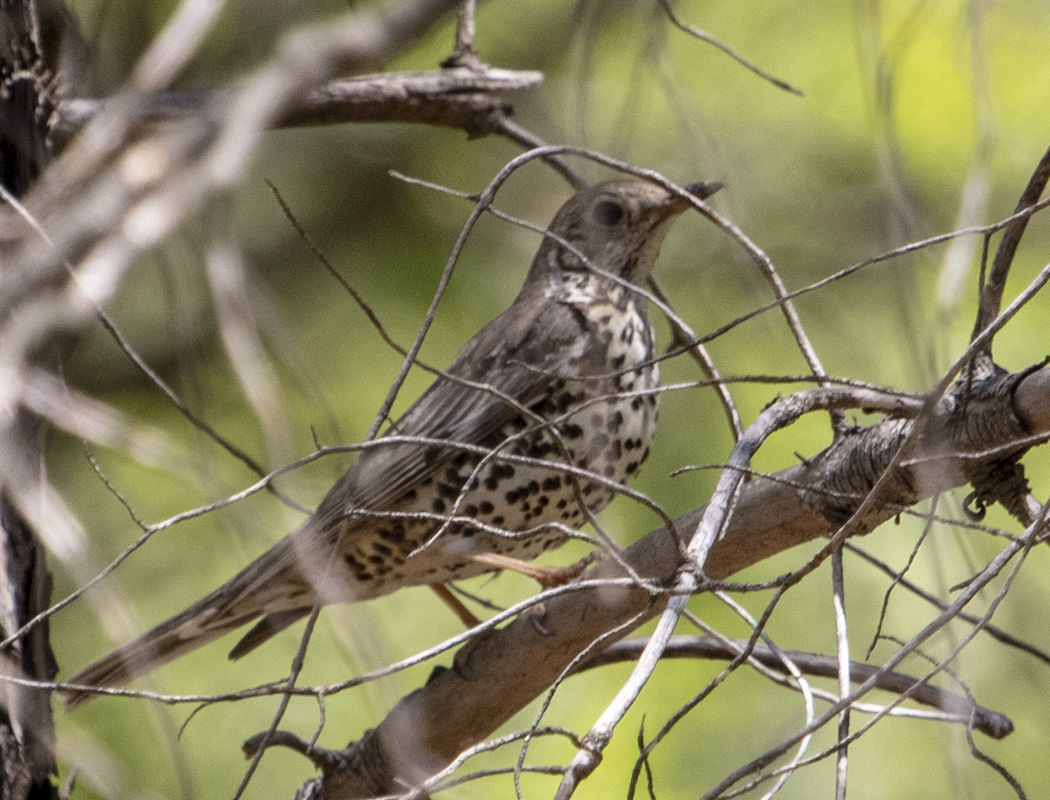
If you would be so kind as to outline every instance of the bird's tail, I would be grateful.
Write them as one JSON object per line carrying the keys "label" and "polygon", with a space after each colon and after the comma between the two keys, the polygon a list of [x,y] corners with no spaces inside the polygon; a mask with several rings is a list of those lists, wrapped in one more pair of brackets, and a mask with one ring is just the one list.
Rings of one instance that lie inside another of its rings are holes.
{"label": "bird's tail", "polygon": [[[289,566],[282,542],[276,547],[221,587],[191,606],[79,671],[64,682],[73,686],[94,687],[118,687],[218,638],[257,618],[262,617],[230,654],[230,658],[238,658],[311,611],[315,595],[305,587],[290,604],[287,572],[279,580],[276,574]],[[71,688],[58,692],[69,710],[75,708],[98,695],[86,689]]]}

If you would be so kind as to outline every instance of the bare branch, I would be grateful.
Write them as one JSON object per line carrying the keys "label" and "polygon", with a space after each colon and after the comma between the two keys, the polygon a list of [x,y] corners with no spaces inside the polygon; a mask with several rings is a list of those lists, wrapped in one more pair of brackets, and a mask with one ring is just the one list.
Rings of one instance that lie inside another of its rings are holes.
{"label": "bare branch", "polygon": [[[366,122],[396,122],[425,124],[463,129],[474,137],[502,131],[502,118],[511,112],[508,104],[497,96],[497,92],[518,90],[539,85],[544,77],[538,72],[519,72],[490,68],[481,73],[463,68],[452,68],[432,73],[387,73],[333,81],[291,100],[288,107],[272,120],[270,127],[279,128]],[[138,100],[137,112],[141,123],[171,122],[199,115],[210,109],[233,101],[239,89],[217,89],[205,92],[182,92],[141,96]],[[56,135],[67,140],[102,113],[118,104],[118,100],[67,99],[60,104]]]}
{"label": "bare branch", "polygon": [[783,80],[779,79],[764,71],[735,50],[719,40],[707,32],[681,21],[672,8],[669,0],[660,0],[661,5],[673,25],[684,32],[715,47],[750,71],[777,87],[797,96],[802,96],[802,91]]}
{"label": "bare branch", "polygon": [[[999,313],[1008,273],[1018,246],[1027,226],[1030,216],[1024,215],[1018,217],[1006,227],[986,282],[981,290],[979,309],[971,339],[975,339],[988,328]],[[1021,196],[1015,209],[1015,216],[1037,205],[1050,179],[1050,148],[1044,154]],[[990,360],[992,350],[990,340],[980,349],[986,359]]]}
{"label": "bare branch", "polygon": [[[1000,739],[1012,733],[1013,725],[1005,715],[973,704],[969,698],[932,686],[917,678],[898,672],[885,672],[878,667],[860,662],[850,662],[849,676],[852,683],[861,683],[875,676],[875,688],[899,694],[911,690],[911,699],[918,703],[936,708],[950,715],[953,722],[968,725],[972,714],[974,728],[993,738]],[[789,674],[780,657],[781,652],[806,675],[836,679],[839,667],[836,659],[828,656],[790,649],[777,652],[767,646],[759,644],[752,649],[750,657],[772,670],[785,674]],[[737,640],[726,644],[709,637],[676,635],[669,640],[665,653],[666,658],[728,660],[737,656],[746,643]],[[590,669],[624,661],[635,661],[645,645],[645,639],[625,639],[614,644],[589,661],[583,669]]]}

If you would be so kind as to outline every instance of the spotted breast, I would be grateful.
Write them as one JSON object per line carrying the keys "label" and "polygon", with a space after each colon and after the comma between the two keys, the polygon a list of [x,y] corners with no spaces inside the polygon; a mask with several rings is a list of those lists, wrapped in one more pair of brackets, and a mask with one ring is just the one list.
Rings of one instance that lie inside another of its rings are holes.
{"label": "spotted breast", "polygon": [[[573,274],[551,288],[551,300],[571,309],[579,327],[579,341],[587,343],[552,381],[548,395],[489,435],[476,451],[462,451],[393,508],[357,513],[373,517],[369,536],[356,536],[342,545],[343,558],[356,579],[380,594],[391,584],[426,583],[471,577],[491,568],[470,558],[477,553],[496,553],[527,560],[567,540],[565,526],[576,529],[613,500],[617,485],[626,482],[648,457],[657,419],[659,369],[653,361],[653,333],[642,301],[631,290],[588,274]],[[595,473],[600,479],[586,477],[583,472]]]}

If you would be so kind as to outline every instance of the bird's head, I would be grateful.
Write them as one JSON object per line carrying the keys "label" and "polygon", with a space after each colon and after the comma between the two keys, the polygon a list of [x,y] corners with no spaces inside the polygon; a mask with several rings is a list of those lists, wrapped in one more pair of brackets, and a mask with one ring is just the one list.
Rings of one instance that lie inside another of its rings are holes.
{"label": "bird's head", "polygon": [[[554,217],[534,262],[529,280],[546,282],[567,273],[588,271],[588,264],[639,285],[643,284],[650,276],[663,239],[673,220],[689,206],[688,199],[653,183],[627,180],[611,180],[583,189],[564,204]],[[695,183],[685,187],[686,191],[700,199],[708,197],[720,188],[721,184]]]}

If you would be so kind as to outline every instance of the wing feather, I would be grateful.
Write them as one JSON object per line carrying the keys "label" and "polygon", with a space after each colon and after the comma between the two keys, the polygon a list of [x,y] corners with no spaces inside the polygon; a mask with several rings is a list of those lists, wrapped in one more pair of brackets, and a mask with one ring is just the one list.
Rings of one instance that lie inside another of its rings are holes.
{"label": "wing feather", "polygon": [[[564,371],[580,342],[586,341],[580,318],[565,303],[516,303],[488,324],[467,344],[447,370],[447,374],[485,387],[474,387],[447,377],[439,377],[392,427],[388,434],[428,438],[469,445],[481,445],[490,439],[491,435],[521,414],[521,408],[534,406],[545,398]],[[367,449],[331,490],[314,515],[322,526],[355,510],[387,508],[462,451],[456,447],[426,446],[406,442]],[[540,365],[530,369],[523,364]]]}

